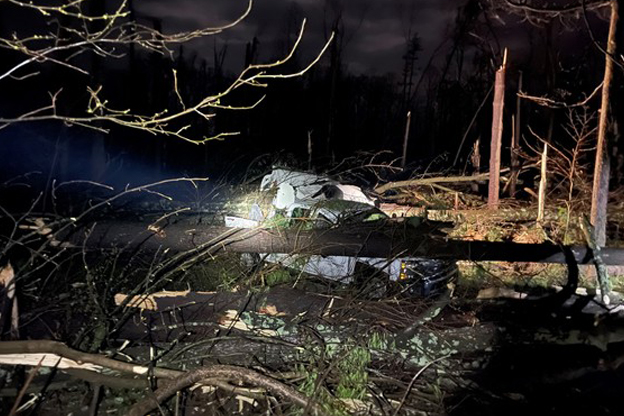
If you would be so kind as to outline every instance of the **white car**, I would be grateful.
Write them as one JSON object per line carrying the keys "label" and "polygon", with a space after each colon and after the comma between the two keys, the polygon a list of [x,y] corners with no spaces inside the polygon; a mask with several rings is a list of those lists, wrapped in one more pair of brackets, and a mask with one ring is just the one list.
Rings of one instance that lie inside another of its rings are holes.
{"label": "white car", "polygon": [[[278,188],[268,213],[263,213],[258,204],[253,204],[249,218],[225,216],[225,226],[232,227],[250,228],[275,225],[308,229],[328,228],[343,225],[383,220],[390,221],[389,217],[374,206],[374,202],[357,186],[340,184],[328,178],[310,174],[279,169],[264,177],[261,186],[262,192]],[[264,261],[278,264],[324,278],[345,283],[353,283],[357,265],[370,266],[385,273],[391,281],[399,281],[406,284],[411,293],[427,296],[434,294],[446,287],[446,283],[458,272],[454,262],[420,258],[396,258],[392,259],[364,257],[305,255],[272,253],[261,255]]]}
{"label": "white car", "polygon": [[274,197],[273,204],[277,209],[285,209],[297,203],[311,203],[322,200],[345,200],[363,203],[373,206],[375,205],[375,201],[364,193],[360,187],[353,185],[348,185],[342,184],[328,177],[302,172],[293,171],[284,169],[274,169],[271,173],[263,177],[260,187],[260,191],[269,191],[275,188],[277,189],[276,196]]}

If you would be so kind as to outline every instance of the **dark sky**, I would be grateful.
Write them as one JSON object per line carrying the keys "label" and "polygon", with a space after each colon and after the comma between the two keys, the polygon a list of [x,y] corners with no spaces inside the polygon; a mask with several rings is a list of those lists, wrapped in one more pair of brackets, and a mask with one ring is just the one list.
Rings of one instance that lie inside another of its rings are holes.
{"label": "dark sky", "polygon": [[[460,0],[342,0],[344,27],[344,61],[350,71],[357,73],[380,74],[400,71],[406,40],[410,27],[419,34],[424,49],[420,56],[420,62],[425,61],[438,44],[443,40],[450,29]],[[311,58],[324,42],[326,30],[323,25],[329,25],[333,15],[325,0],[295,0],[291,1],[255,0],[251,14],[241,24],[218,35],[217,45],[229,44],[225,67],[237,71],[242,69],[245,45],[256,35],[260,41],[260,61],[276,57],[285,49],[287,34],[295,30],[292,22],[304,17],[309,20],[302,49],[302,59]],[[197,29],[202,27],[222,25],[234,19],[244,11],[247,5],[247,0],[140,0],[135,6],[139,16],[161,18],[165,32]],[[201,56],[211,60],[214,40],[209,37],[195,42],[190,45]]]}

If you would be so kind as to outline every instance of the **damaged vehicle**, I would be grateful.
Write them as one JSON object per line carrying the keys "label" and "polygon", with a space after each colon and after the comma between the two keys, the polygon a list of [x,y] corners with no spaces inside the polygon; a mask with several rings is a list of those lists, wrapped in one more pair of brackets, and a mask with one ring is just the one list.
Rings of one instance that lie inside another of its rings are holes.
{"label": "damaged vehicle", "polygon": [[[248,218],[225,216],[225,225],[229,227],[251,228],[256,227],[296,227],[300,229],[323,229],[376,221],[390,221],[394,220],[375,206],[375,200],[371,198],[358,186],[341,184],[327,177],[282,169],[277,169],[263,177],[260,188],[261,192],[273,192],[274,196],[269,206],[263,210],[258,203],[253,203]],[[386,280],[400,283],[407,293],[425,297],[437,295],[445,291],[450,280],[457,275],[457,267],[454,261],[409,257],[393,258],[305,255],[272,253],[268,254],[245,255],[245,262],[250,266],[260,261],[277,264],[313,275],[346,284],[358,283],[357,274],[383,274]]]}

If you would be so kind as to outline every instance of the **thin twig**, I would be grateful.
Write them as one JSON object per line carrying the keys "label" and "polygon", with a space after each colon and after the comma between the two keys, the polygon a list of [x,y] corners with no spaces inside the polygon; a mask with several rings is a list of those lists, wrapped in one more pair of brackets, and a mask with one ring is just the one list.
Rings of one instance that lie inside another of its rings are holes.
{"label": "thin twig", "polygon": [[34,378],[41,366],[45,357],[44,355],[40,360],[36,367],[31,370],[28,377],[26,381],[22,387],[19,392],[12,408],[8,416],[15,416],[25,393],[32,382]]}
{"label": "thin twig", "polygon": [[399,405],[395,410],[392,416],[397,416],[399,412],[403,406],[415,382],[420,375],[427,369],[434,364],[447,358],[451,355],[449,354],[446,355],[433,360],[427,364],[416,373],[411,380],[405,392]]}

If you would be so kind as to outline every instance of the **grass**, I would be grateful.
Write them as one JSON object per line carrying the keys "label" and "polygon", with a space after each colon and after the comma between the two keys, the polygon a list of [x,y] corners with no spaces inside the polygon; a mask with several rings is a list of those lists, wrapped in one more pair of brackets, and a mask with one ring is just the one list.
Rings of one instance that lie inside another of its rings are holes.
{"label": "grass", "polygon": [[[298,390],[310,397],[314,398],[327,414],[339,416],[348,416],[347,404],[351,401],[361,401],[366,398],[368,382],[368,368],[371,362],[371,353],[368,345],[358,345],[355,340],[342,344],[327,345],[323,347],[314,343],[309,345],[303,350],[299,352],[299,362],[294,369],[301,375],[301,381]],[[332,379],[333,388],[329,387],[329,379]],[[380,343],[380,338],[375,342]]]}
{"label": "grass", "polygon": [[355,346],[346,352],[344,358],[340,359],[338,365],[340,380],[336,388],[336,397],[340,399],[350,399],[361,400],[365,398],[367,386],[368,378],[367,366],[370,364],[371,358],[370,350],[361,346]]}
{"label": "grass", "polygon": [[[567,281],[567,266],[562,264],[515,263],[503,262],[478,262],[462,261],[458,263],[460,273],[456,289],[463,295],[475,294],[481,289],[492,287],[499,287],[512,288],[518,290],[551,289],[556,286],[563,286]],[[580,266],[579,287],[591,289],[597,286],[593,265]],[[611,268],[609,277],[612,289],[617,292],[624,293],[624,268]]]}

